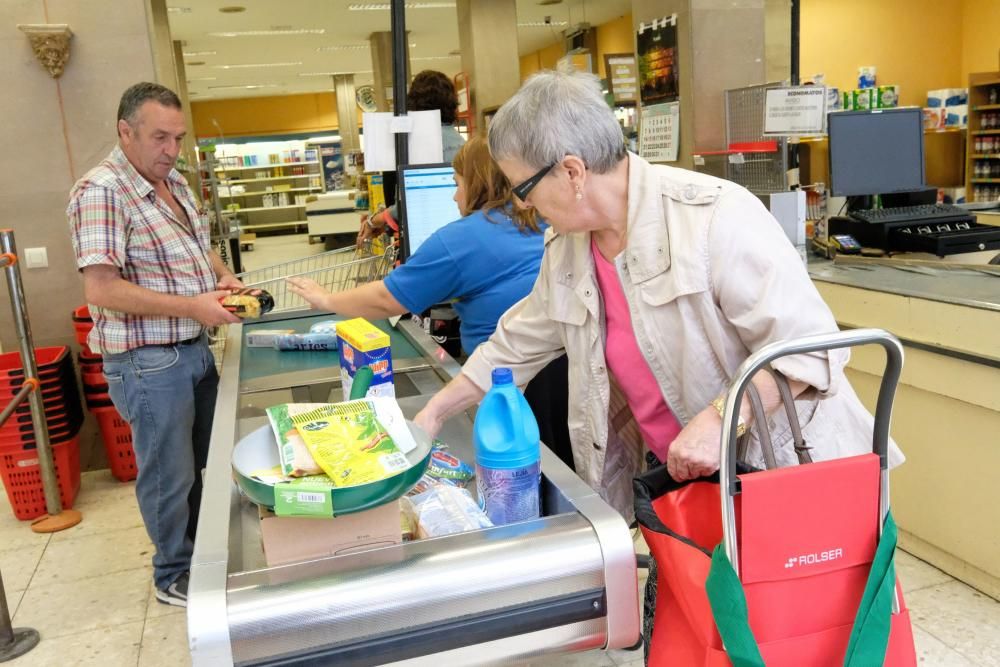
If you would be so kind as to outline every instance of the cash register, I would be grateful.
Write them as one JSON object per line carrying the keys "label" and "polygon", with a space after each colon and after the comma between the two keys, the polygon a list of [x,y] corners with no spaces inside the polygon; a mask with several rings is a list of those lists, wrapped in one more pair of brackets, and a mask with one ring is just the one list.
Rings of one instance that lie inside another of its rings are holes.
{"label": "cash register", "polygon": [[936,204],[936,189],[926,186],[924,167],[923,124],[921,108],[913,108],[829,113],[828,120],[831,194],[847,198],[847,217],[837,216],[830,219],[829,234],[850,235],[863,246],[893,252],[927,252],[940,256],[1000,248],[1000,228],[977,224],[974,216],[959,206]]}

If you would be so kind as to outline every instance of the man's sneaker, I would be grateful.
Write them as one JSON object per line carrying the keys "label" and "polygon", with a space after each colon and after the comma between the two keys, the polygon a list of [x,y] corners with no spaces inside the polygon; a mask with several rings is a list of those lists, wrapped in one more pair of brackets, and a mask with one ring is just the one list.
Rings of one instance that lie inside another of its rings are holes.
{"label": "man's sneaker", "polygon": [[189,572],[185,571],[172,583],[163,589],[157,589],[155,594],[157,599],[160,603],[183,607],[187,607],[187,595],[189,579]]}

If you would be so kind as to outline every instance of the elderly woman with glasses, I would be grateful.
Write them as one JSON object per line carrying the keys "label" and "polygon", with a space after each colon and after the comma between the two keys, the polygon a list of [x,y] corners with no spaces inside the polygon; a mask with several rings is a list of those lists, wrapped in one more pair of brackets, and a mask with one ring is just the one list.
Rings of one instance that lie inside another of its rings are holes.
{"label": "elderly woman with glasses", "polygon": [[[533,208],[550,223],[540,274],[530,294],[505,313],[491,339],[478,347],[456,378],[431,400],[415,420],[433,435],[446,419],[479,401],[490,386],[491,368],[511,367],[518,385],[524,385],[548,362],[565,351],[569,362],[569,432],[577,473],[630,521],[632,517],[632,478],[642,470],[644,458],[665,463],[672,478],[682,481],[714,473],[719,465],[722,396],[741,363],[753,352],[772,342],[838,330],[834,318],[809,279],[801,258],[759,200],[737,184],[678,168],[654,165],[626,151],[620,128],[593,75],[548,71],[534,75],[495,115],[489,129],[490,149],[522,206]],[[848,353],[842,350],[781,358],[772,365],[788,379],[813,461],[870,451],[872,420],[843,375]],[[761,373],[752,380],[766,412],[778,466],[798,461],[777,385],[769,373]],[[764,467],[760,443],[752,439],[746,453],[747,464]],[[741,407],[741,431],[753,418],[747,399]],[[903,456],[892,444],[889,464],[899,464]]]}
{"label": "elderly woman with glasses", "polygon": [[[535,74],[496,114],[489,129],[490,151],[512,184],[520,205],[533,208],[550,223],[540,275],[530,294],[505,313],[492,337],[475,351],[460,375],[431,400],[416,420],[434,434],[448,417],[477,402],[490,385],[491,368],[508,366],[522,386],[551,359],[566,351],[570,369],[570,435],[578,474],[626,517],[631,518],[631,478],[641,470],[644,450],[666,465],[674,479],[685,480],[711,474],[718,469],[721,422],[719,400],[739,366],[753,352],[771,342],[838,330],[834,318],[811,282],[799,255],[758,199],[735,183],[677,168],[654,165],[626,151],[620,128],[593,75],[550,71]],[[823,460],[870,450],[871,418],[845,379],[846,350],[782,358],[773,364],[789,381],[813,460]],[[753,379],[770,423],[778,465],[798,461],[776,384],[768,372]],[[749,446],[746,463],[762,466],[763,458],[758,442]],[[752,409],[746,399],[741,412],[743,425],[752,422]],[[903,460],[893,445],[892,464]]]}

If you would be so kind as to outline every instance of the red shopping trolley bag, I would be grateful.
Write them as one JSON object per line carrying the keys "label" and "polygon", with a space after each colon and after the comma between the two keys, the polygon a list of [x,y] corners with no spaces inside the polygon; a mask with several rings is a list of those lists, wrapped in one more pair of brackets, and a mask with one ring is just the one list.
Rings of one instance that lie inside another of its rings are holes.
{"label": "red shopping trolley bag", "polygon": [[[898,342],[886,332],[852,331],[767,346],[745,363],[729,394],[719,475],[685,483],[673,481],[663,466],[650,471],[635,481],[637,519],[657,565],[657,598],[650,650],[650,666],[723,666],[907,666],[916,664],[910,621],[894,571],[896,528],[888,508],[886,457],[892,395],[902,362]],[[734,410],[753,374],[777,357],[870,342],[882,344],[890,354],[875,421],[874,453],[760,472],[736,467]]]}

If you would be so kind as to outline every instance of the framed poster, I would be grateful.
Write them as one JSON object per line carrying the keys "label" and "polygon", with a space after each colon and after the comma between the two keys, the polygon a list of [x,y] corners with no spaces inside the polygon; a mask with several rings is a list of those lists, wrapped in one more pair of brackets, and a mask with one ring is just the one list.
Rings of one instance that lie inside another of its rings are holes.
{"label": "framed poster", "polygon": [[605,69],[610,93],[616,105],[635,105],[638,101],[638,68],[635,56],[631,54],[605,54]]}
{"label": "framed poster", "polygon": [[643,106],[641,110],[640,125],[639,155],[650,162],[677,162],[679,143],[679,102],[671,102],[657,105]]}
{"label": "framed poster", "polygon": [[656,104],[676,101],[678,97],[678,60],[676,14],[655,20],[650,25],[641,22],[636,41],[641,104]]}
{"label": "framed poster", "polygon": [[821,134],[826,131],[826,86],[803,86],[768,88],[765,92],[764,117],[764,134],[773,136],[806,135]]}

